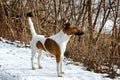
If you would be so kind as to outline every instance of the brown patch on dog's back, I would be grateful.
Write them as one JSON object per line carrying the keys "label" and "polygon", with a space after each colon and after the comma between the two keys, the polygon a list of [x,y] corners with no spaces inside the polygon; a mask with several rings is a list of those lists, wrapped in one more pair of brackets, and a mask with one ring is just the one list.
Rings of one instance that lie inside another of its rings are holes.
{"label": "brown patch on dog's back", "polygon": [[46,50],[43,45],[39,40],[36,44],[36,46],[38,49],[42,49],[42,50],[46,51]]}
{"label": "brown patch on dog's back", "polygon": [[47,40],[46,38],[45,44],[44,42],[45,47],[47,50],[48,51],[52,54],[56,56],[56,60],[58,64],[60,61],[60,55],[61,53],[59,45],[53,40],[49,38]]}

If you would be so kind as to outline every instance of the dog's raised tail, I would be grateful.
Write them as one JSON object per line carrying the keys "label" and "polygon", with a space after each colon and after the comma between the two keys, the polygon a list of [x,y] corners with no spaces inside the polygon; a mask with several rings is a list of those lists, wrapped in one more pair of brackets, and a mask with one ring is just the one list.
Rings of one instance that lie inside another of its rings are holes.
{"label": "dog's raised tail", "polygon": [[30,17],[26,18],[28,19],[28,21],[30,28],[32,36],[36,35],[36,34],[33,23]]}
{"label": "dog's raised tail", "polygon": [[29,27],[30,25],[30,29],[32,36],[33,36],[37,34],[35,31],[35,29],[33,23],[31,19],[32,16],[33,18],[33,16],[32,12],[28,12],[26,15],[28,21]]}

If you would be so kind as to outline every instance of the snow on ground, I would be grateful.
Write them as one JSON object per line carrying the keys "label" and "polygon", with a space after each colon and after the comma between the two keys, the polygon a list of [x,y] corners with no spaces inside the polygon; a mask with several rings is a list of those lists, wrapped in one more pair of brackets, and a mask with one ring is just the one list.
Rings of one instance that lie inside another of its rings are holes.
{"label": "snow on ground", "polygon": [[[56,58],[52,57],[53,58],[46,56],[46,53],[43,54],[41,58],[41,63],[43,67],[43,69],[38,69],[37,66],[37,59],[36,60],[35,62],[36,70],[31,70],[31,62],[30,60],[31,56],[30,49],[28,48],[19,48],[14,45],[8,44],[4,42],[1,42],[0,40],[0,80],[113,80],[108,78],[103,77],[103,74],[98,74],[93,72],[87,71],[85,69],[81,64],[78,66],[76,66],[72,64],[67,64],[71,61],[66,60],[64,61],[64,65],[65,75],[64,73],[63,77],[57,77],[56,68],[56,64],[55,59]],[[120,80],[120,78],[116,78],[118,79],[113,79],[116,80]],[[37,57],[36,55],[36,59]]]}

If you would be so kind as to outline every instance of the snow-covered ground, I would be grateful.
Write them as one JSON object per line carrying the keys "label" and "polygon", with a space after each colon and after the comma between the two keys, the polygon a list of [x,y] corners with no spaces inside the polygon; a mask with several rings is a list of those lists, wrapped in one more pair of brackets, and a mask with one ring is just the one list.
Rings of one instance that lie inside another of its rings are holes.
{"label": "snow-covered ground", "polygon": [[[37,59],[36,60],[35,64],[36,66],[36,70],[31,70],[31,62],[30,60],[31,56],[30,49],[28,48],[19,48],[14,45],[8,44],[3,41],[0,41],[0,80],[111,80],[113,79],[107,78],[105,78],[103,74],[98,74],[93,72],[87,71],[85,70],[84,65],[83,67],[81,63],[79,66],[72,65],[74,64],[68,64],[71,63],[69,60],[65,59],[64,61],[64,65],[65,75],[64,73],[63,77],[57,77],[56,68],[56,62],[54,57],[52,57],[46,56],[46,52],[45,54],[44,52],[41,58],[41,62],[43,69],[38,69],[37,66]],[[119,80],[120,80],[120,78],[117,78],[113,80]],[[36,59],[37,57],[36,55]]]}

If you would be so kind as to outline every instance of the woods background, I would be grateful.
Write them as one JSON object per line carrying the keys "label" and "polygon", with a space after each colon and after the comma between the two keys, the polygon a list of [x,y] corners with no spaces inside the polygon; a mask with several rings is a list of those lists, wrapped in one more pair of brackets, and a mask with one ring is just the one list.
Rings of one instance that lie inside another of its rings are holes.
{"label": "woods background", "polygon": [[[47,36],[53,35],[63,28],[63,24],[67,21],[68,21],[73,24],[74,24],[80,28],[85,32],[85,35],[81,37],[77,37],[73,36],[71,40],[69,41],[65,55],[68,58],[70,58],[77,62],[83,63],[87,70],[104,73],[108,73],[109,77],[113,78],[120,75],[117,70],[118,69],[120,68],[120,0],[0,0],[0,37],[2,37],[12,41],[18,40],[22,43],[29,44],[31,37],[30,31],[26,17],[26,13],[31,11],[32,12],[34,16],[33,20],[37,34],[43,34]],[[111,25],[111,30],[109,31],[106,30],[105,25],[108,20],[111,21],[112,27]]]}

